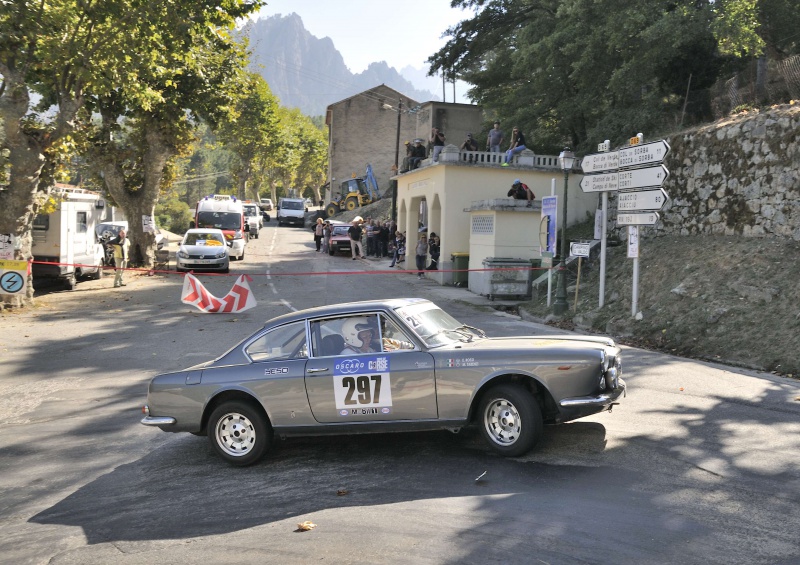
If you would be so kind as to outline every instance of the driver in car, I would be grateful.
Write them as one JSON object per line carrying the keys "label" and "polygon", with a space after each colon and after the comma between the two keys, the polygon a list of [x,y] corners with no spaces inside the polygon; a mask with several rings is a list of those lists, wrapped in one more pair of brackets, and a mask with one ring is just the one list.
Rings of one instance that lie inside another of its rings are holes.
{"label": "driver in car", "polygon": [[353,317],[345,321],[342,326],[342,336],[346,345],[340,355],[371,353],[376,351],[371,347],[371,343],[376,333],[374,326],[370,324],[367,317]]}

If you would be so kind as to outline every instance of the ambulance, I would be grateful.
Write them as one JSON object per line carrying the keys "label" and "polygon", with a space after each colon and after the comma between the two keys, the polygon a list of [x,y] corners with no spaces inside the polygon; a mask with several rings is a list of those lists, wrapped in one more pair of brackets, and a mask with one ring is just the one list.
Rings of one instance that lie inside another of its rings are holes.
{"label": "ambulance", "polygon": [[244,212],[242,202],[232,195],[211,194],[197,202],[195,220],[192,227],[201,228],[211,228],[223,230],[229,249],[229,256],[231,260],[244,260],[245,246],[248,239],[249,227],[244,220]]}

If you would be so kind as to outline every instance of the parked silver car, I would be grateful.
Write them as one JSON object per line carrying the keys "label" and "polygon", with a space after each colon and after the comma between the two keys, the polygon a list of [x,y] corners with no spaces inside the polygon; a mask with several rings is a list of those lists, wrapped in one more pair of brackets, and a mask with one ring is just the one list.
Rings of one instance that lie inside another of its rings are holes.
{"label": "parked silver car", "polygon": [[176,268],[178,272],[207,270],[228,273],[230,261],[228,247],[224,233],[220,229],[202,228],[195,228],[187,231],[176,254]]}
{"label": "parked silver car", "polygon": [[543,424],[565,422],[611,409],[626,392],[621,376],[620,351],[611,338],[580,336],[525,336],[489,339],[481,330],[460,323],[430,301],[419,299],[395,299],[332,305],[279,316],[215,360],[181,371],[155,376],[150,383],[142,423],[165,431],[207,434],[215,452],[234,465],[253,464],[268,450],[275,434],[284,436],[443,429],[456,430],[476,422],[489,446],[504,456],[518,456],[530,450],[543,435]]}

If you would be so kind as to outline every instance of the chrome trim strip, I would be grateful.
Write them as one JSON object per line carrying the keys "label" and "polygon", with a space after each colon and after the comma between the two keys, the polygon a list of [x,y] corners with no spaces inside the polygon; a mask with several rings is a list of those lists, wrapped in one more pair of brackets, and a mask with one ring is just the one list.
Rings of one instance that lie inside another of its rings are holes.
{"label": "chrome trim strip", "polygon": [[610,392],[601,394],[596,396],[587,397],[567,398],[560,401],[559,406],[564,408],[588,406],[603,406],[611,403],[622,395],[626,393],[626,384],[620,380],[620,387]]}
{"label": "chrome trim strip", "polygon": [[158,417],[146,416],[141,420],[141,424],[149,426],[154,426],[173,425],[176,423],[176,419],[172,417]]}

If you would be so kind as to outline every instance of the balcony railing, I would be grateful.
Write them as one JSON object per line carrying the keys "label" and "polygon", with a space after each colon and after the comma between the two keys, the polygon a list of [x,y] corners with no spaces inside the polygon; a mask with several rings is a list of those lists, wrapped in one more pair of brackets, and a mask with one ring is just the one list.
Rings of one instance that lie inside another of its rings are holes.
{"label": "balcony railing", "polygon": [[[447,145],[439,155],[439,163],[462,163],[493,167],[501,167],[505,161],[506,153],[489,152],[485,151],[461,151],[454,145]],[[509,163],[511,166],[528,167],[547,170],[561,170],[557,155],[537,155],[532,151],[526,149],[519,153],[514,155]],[[434,162],[430,158],[421,161],[420,167],[431,166]]]}

